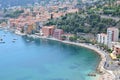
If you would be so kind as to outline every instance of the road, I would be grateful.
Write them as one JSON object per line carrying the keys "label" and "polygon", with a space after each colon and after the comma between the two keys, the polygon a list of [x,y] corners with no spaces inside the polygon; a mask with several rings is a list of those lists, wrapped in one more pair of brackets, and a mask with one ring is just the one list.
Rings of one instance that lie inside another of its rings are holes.
{"label": "road", "polygon": [[0,20],[5,19],[10,19],[8,18],[0,17]]}
{"label": "road", "polygon": [[105,54],[106,60],[104,67],[106,70],[110,70],[113,71],[116,77],[116,79],[114,80],[120,80],[120,65],[118,65],[118,62],[120,61],[116,61],[112,60],[110,56],[108,55],[111,54],[103,51],[104,56]]}
{"label": "road", "polygon": [[114,17],[105,15],[101,15],[100,14],[101,18],[112,19],[116,21],[119,21],[120,19],[120,17]]}

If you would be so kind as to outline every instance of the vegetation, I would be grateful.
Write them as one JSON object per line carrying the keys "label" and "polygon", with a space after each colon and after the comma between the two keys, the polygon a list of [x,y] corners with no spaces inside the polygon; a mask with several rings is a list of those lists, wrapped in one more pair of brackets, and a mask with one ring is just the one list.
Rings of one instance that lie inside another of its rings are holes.
{"label": "vegetation", "polygon": [[[37,2],[40,3],[42,1],[43,2],[44,1],[44,4],[43,5],[50,3],[48,2],[53,0],[4,0],[0,0],[0,4],[2,4],[2,7],[17,6],[26,6],[26,4],[31,4],[31,5]],[[58,1],[65,2],[65,0],[56,0]],[[80,0],[79,0],[77,1],[82,1]],[[71,1],[73,0],[69,0]]]}
{"label": "vegetation", "polygon": [[69,37],[69,40],[72,41],[76,41],[77,39],[77,37],[76,36],[73,36]]}
{"label": "vegetation", "polygon": [[1,21],[0,19],[0,24],[4,22],[7,22],[7,20],[3,19]]}
{"label": "vegetation", "polygon": [[110,49],[108,49],[106,50],[110,53],[114,52]]}
{"label": "vegetation", "polygon": [[116,57],[120,59],[120,55],[119,55]]}
{"label": "vegetation", "polygon": [[[2,5],[2,7],[15,6],[20,6],[21,5],[22,6],[28,4],[33,4],[33,3],[38,1],[36,0],[9,0],[3,1],[5,0],[0,0],[0,2]],[[42,0],[37,0],[40,2]]]}
{"label": "vegetation", "polygon": [[80,13],[65,14],[67,15],[60,17],[62,18],[53,19],[49,20],[45,25],[57,25],[57,27],[63,29],[65,32],[70,33],[77,33],[81,32],[86,33],[92,33],[94,34],[102,32],[106,32],[107,27],[111,26],[115,26],[116,25],[116,21],[112,19],[101,18],[100,15],[95,14],[83,15],[83,13],[79,12]]}
{"label": "vegetation", "polygon": [[103,8],[103,13],[106,15],[116,16],[120,17],[120,5],[118,6],[108,6]]}
{"label": "vegetation", "polygon": [[6,14],[5,17],[16,18],[22,14],[23,12],[24,14],[24,10],[16,10],[16,11]]}
{"label": "vegetation", "polygon": [[67,37],[65,36],[61,36],[62,38],[62,40],[66,40]]}
{"label": "vegetation", "polygon": [[78,37],[77,40],[78,42],[83,43],[93,43],[90,41],[91,40],[83,37]]}
{"label": "vegetation", "polygon": [[102,44],[98,44],[98,45],[101,49],[105,50],[109,53],[112,53],[114,51],[110,49],[109,48],[107,45]]}

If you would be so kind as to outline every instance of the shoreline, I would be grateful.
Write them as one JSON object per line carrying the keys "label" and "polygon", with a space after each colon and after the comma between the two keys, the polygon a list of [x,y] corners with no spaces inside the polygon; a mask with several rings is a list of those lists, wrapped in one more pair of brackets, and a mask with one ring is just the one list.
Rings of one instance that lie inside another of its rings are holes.
{"label": "shoreline", "polygon": [[[115,80],[115,75],[113,74],[113,71],[107,70],[104,68],[104,64],[106,62],[106,58],[104,53],[106,53],[103,51],[97,48],[96,46],[93,45],[89,45],[84,43],[76,43],[76,42],[70,42],[70,41],[62,41],[62,40],[59,40],[54,38],[48,38],[44,36],[37,36],[37,35],[27,35],[27,37],[32,37],[32,38],[47,39],[48,40],[58,41],[58,42],[61,42],[66,44],[76,45],[77,46],[83,47],[95,51],[100,56],[101,59],[100,62],[98,63],[96,70],[98,72],[98,74],[100,74],[100,76],[99,79],[96,80],[106,80],[106,79],[103,78],[106,78],[106,75],[108,77],[111,76],[112,79],[111,80]],[[15,32],[15,34],[23,36],[23,34],[22,33]],[[109,78],[110,79],[110,78]],[[107,80],[108,80],[108,79]]]}
{"label": "shoreline", "polygon": [[69,44],[82,47],[92,50],[96,52],[97,55],[98,53],[98,57],[99,55],[101,59],[97,66],[96,71],[100,76],[97,80],[115,80],[115,76],[113,72],[114,71],[106,70],[104,67],[104,65],[106,61],[105,53],[104,55],[105,52],[99,49],[93,45],[89,45],[84,43],[79,43],[67,41],[64,41],[53,38],[46,38],[44,39],[52,40],[60,42],[67,44]]}
{"label": "shoreline", "polygon": [[82,47],[95,51],[100,57],[101,58],[100,62],[99,62],[96,70],[103,71],[104,71],[104,66],[103,68],[104,65],[105,60],[106,61],[105,55],[101,53],[103,52],[102,51],[95,47],[96,46],[86,44],[84,43],[78,43],[67,41],[58,40],[53,38],[47,38],[45,39],[57,41],[67,44],[69,44]]}
{"label": "shoreline", "polygon": [[[104,68],[104,65],[106,61],[106,57],[105,57],[105,54],[104,54],[105,52],[99,49],[95,46],[94,45],[89,45],[84,43],[76,43],[76,42],[70,42],[70,41],[62,41],[62,40],[59,40],[54,38],[48,38],[43,36],[37,36],[37,35],[27,35],[28,37],[32,37],[33,38],[47,39],[48,40],[58,41],[58,42],[61,42],[66,44],[71,44],[72,45],[83,47],[92,50],[96,52],[96,54],[98,54],[100,57],[101,58],[100,62],[98,64],[96,70],[98,72],[98,74],[100,74],[100,79],[97,80],[105,80],[105,79],[103,79],[105,76],[111,76],[112,79],[111,80],[115,80],[115,75],[113,74],[113,71],[107,70]],[[103,78],[102,78],[103,77]]]}

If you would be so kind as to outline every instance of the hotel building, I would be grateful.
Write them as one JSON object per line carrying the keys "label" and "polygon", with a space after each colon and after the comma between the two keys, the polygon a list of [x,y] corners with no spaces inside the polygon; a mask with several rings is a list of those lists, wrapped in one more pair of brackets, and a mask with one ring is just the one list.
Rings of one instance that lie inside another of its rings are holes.
{"label": "hotel building", "polygon": [[97,39],[98,43],[101,43],[107,45],[107,34],[102,33],[97,35]]}
{"label": "hotel building", "polygon": [[113,42],[117,42],[119,39],[119,32],[118,28],[112,27],[111,27],[107,29],[107,42],[108,46]]}

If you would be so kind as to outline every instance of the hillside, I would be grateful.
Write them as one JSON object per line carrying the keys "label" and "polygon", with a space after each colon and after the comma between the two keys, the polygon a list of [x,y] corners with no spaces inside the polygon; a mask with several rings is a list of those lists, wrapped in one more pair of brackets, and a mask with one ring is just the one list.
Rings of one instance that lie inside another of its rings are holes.
{"label": "hillside", "polygon": [[[48,4],[50,2],[54,2],[54,3],[58,2],[62,2],[69,1],[70,2],[74,0],[0,0],[0,3],[1,7],[0,5],[1,8],[11,6],[24,6],[28,4],[34,4],[35,2],[40,3],[42,2],[42,4]],[[80,1],[82,0],[78,0],[78,2]]]}
{"label": "hillside", "polygon": [[45,25],[49,26],[50,25],[57,25],[57,27],[63,29],[65,32],[70,33],[80,33],[78,32],[87,33],[91,33],[95,34],[103,32],[106,32],[106,29],[111,26],[115,26],[117,22],[115,20],[111,19],[101,18],[100,15],[94,14],[86,15],[88,16],[82,15],[79,11],[79,13],[68,14],[64,16],[63,16],[60,18],[49,20]]}
{"label": "hillside", "polygon": [[49,1],[47,0],[0,0],[1,7],[16,6],[23,6],[27,4],[34,4],[36,2],[40,3],[41,1],[45,1],[45,3]]}

